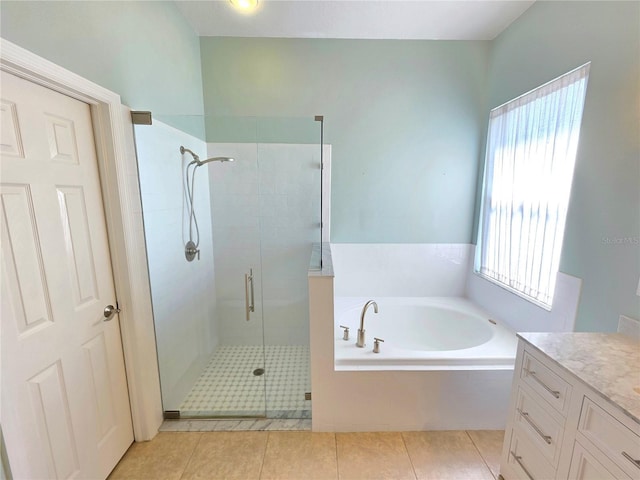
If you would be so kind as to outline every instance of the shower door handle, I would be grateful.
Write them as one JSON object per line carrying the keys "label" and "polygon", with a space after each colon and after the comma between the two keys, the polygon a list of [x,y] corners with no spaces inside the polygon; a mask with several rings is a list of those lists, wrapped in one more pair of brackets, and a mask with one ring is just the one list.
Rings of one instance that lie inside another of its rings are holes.
{"label": "shower door handle", "polygon": [[254,297],[253,273],[251,268],[250,273],[245,275],[245,303],[246,317],[246,321],[250,321],[250,313],[255,311]]}

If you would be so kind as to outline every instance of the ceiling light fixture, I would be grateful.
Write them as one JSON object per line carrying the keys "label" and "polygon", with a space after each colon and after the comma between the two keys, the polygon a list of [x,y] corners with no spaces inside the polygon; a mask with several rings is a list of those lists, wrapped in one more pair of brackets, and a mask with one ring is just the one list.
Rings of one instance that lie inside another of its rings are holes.
{"label": "ceiling light fixture", "polygon": [[232,5],[236,9],[245,13],[250,13],[256,10],[258,6],[258,0],[229,0]]}

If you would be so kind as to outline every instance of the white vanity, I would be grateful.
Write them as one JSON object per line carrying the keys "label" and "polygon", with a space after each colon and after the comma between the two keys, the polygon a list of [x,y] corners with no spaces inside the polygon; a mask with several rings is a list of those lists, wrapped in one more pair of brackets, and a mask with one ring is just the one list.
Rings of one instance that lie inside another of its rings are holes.
{"label": "white vanity", "polygon": [[620,334],[590,333],[520,333],[500,471],[504,479],[544,480],[549,479],[640,479],[640,340]]}

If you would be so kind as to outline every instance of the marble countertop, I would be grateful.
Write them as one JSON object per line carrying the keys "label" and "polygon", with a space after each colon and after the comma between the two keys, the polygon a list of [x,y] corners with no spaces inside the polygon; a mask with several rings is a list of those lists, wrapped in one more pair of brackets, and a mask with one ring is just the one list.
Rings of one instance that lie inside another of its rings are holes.
{"label": "marble countertop", "polygon": [[637,422],[640,423],[640,341],[625,335],[614,333],[598,333],[577,332],[573,333],[518,333],[518,337],[548,356],[564,369],[597,392],[607,400],[616,405]]}

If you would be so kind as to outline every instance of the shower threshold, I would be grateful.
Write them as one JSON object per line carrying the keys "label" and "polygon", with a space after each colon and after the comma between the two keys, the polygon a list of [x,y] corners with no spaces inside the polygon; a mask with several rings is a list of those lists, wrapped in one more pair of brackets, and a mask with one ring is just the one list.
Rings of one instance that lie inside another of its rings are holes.
{"label": "shower threshold", "polygon": [[208,419],[215,420],[238,419],[238,420],[253,419],[264,419],[268,418],[266,413],[262,412],[258,414],[247,413],[243,413],[235,415],[230,415],[227,413],[221,414],[214,412],[198,412],[194,414],[193,412],[182,412],[179,410],[168,410],[163,412],[163,420],[183,420],[198,419],[203,420]]}

